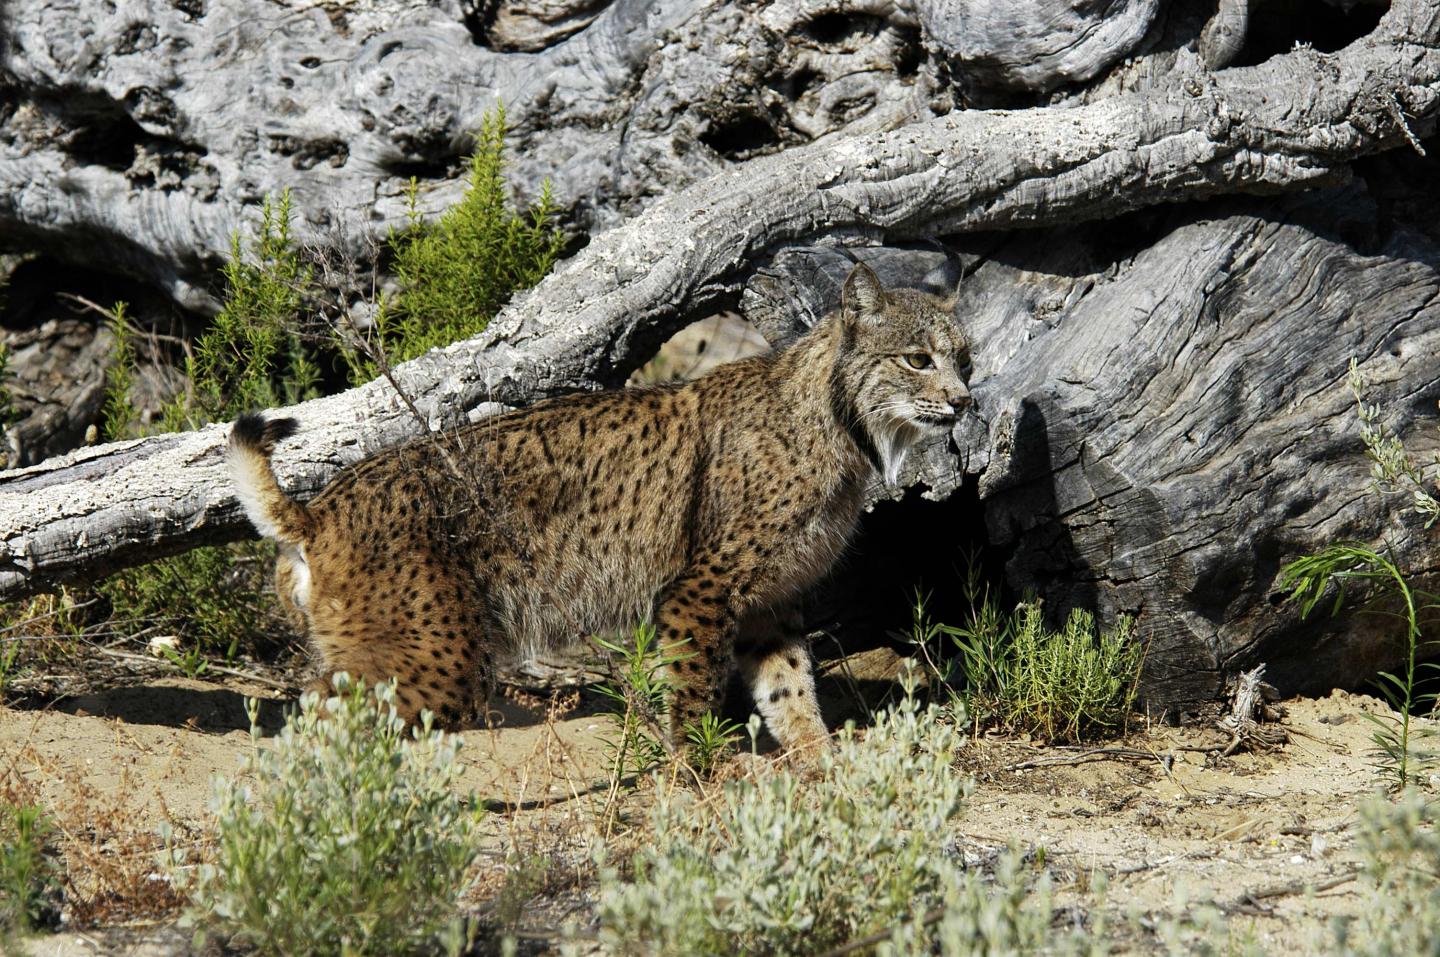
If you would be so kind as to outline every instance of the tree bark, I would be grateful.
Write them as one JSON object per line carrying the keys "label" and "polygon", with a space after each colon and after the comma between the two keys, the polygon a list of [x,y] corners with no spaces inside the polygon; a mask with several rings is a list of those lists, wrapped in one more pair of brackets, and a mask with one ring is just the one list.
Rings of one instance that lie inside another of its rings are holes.
{"label": "tree bark", "polygon": [[[789,248],[824,238],[854,247],[976,232],[961,309],[975,341],[979,409],[946,449],[931,449],[909,477],[942,498],[976,473],[990,537],[1009,551],[1012,584],[1040,586],[1058,602],[1140,612],[1152,636],[1148,684],[1159,703],[1182,703],[1215,686],[1223,669],[1293,639],[1293,614],[1270,603],[1280,558],[1338,533],[1371,537],[1379,525],[1336,382],[1350,353],[1364,355],[1390,397],[1419,395],[1435,378],[1435,247],[1410,229],[1388,235],[1351,192],[1327,193],[1320,213],[1300,202],[1277,217],[1236,208],[1183,212],[1153,245],[1116,253],[1088,233],[1074,243],[996,239],[993,231],[1114,217],[1128,210],[1237,193],[1273,193],[1343,183],[1355,158],[1427,136],[1440,109],[1440,10],[1428,3],[1400,0],[1370,35],[1331,55],[1306,49],[1212,75],[1181,59],[1172,74],[1140,90],[1043,110],[951,112],[890,129],[821,132],[817,141],[733,164],[655,199],[639,188],[615,190],[605,202],[635,216],[595,240],[500,315],[484,334],[399,367],[395,378],[432,428],[564,391],[614,386],[686,321],[739,302],[771,334],[824,308],[816,278],[837,262],[797,280],[796,264],[825,255]],[[247,532],[222,469],[223,424],[191,433],[113,444],[0,476],[0,596],[12,597]],[[303,430],[276,458],[283,482],[303,494],[315,491],[347,463],[422,431],[386,381],[292,408]],[[192,209],[150,221],[202,227],[146,240],[152,269],[177,259],[159,248],[203,249],[206,218]],[[1362,255],[1333,235],[1348,219],[1368,222],[1379,247]],[[592,30],[633,7],[618,3],[548,53],[610,35]],[[708,5],[674,30],[713,28],[728,12]],[[771,5],[812,31],[820,5]],[[24,196],[0,201],[0,222],[24,218]],[[1373,653],[1374,644],[1336,642],[1339,657]],[[614,36],[632,60],[656,50]],[[907,16],[890,11],[871,36],[884,35]],[[1400,544],[1418,556],[1426,546],[1411,529]],[[1399,425],[1420,420],[1412,400]]]}

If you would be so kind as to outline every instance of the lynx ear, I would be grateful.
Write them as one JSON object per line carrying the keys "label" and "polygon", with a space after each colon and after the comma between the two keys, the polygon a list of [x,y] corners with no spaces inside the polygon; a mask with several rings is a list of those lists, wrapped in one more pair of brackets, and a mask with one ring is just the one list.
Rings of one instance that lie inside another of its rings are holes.
{"label": "lynx ear", "polygon": [[849,319],[856,319],[874,317],[882,313],[886,304],[886,297],[882,286],[877,276],[869,267],[862,263],[857,263],[846,278],[842,290],[842,308]]}

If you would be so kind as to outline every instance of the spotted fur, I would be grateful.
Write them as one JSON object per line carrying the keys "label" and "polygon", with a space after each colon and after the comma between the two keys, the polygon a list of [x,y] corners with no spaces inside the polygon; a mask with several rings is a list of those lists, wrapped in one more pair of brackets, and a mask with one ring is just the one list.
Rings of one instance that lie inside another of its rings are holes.
{"label": "spotted fur", "polygon": [[452,727],[481,719],[494,663],[501,654],[523,656],[577,637],[653,621],[666,642],[682,642],[688,656],[673,668],[672,734],[715,705],[731,667],[739,666],[771,731],[787,748],[811,744],[824,736],[806,643],[787,623],[789,602],[831,569],[854,532],[865,485],[877,475],[894,482],[909,449],[925,434],[945,430],[969,401],[967,344],[942,302],[921,292],[883,289],[870,269],[858,265],[846,282],[842,307],[785,350],[729,364],[684,386],[574,395],[385,450],[347,470],[305,506],[283,494],[268,464],[273,447],[293,426],[252,416],[239,419],[231,434],[229,460],[242,503],[256,527],[282,545],[276,585],[322,657],[324,671],[398,680],[398,704],[408,719],[427,707]]}

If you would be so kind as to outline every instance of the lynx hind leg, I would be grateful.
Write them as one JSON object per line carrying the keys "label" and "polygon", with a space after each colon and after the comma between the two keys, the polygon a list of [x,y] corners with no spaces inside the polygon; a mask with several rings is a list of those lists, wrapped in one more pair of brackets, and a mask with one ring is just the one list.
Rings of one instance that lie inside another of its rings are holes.
{"label": "lynx hind leg", "polygon": [[[397,578],[368,588],[349,586],[345,598],[326,601],[312,594],[312,639],[323,659],[324,682],[342,670],[371,684],[396,679],[396,711],[405,721],[418,724],[422,710],[432,711],[437,726],[452,729],[479,723],[486,707],[493,672],[489,644],[482,633],[485,615],[460,579],[448,575],[402,572]],[[423,559],[415,568],[428,567]]]}
{"label": "lynx hind leg", "polygon": [[806,753],[829,744],[829,734],[818,705],[812,662],[806,639],[801,632],[799,616],[790,609],[778,614],[768,611],[752,614],[745,623],[737,647],[737,659],[740,670],[768,730],[787,752]]}
{"label": "lynx hind leg", "polygon": [[656,618],[662,643],[682,643],[677,650],[682,657],[669,668],[670,697],[668,711],[669,743],[673,751],[683,751],[687,748],[686,731],[707,713],[718,711],[725,682],[733,667],[735,617],[723,599],[727,583],[698,575],[681,579],[671,585],[660,603]]}

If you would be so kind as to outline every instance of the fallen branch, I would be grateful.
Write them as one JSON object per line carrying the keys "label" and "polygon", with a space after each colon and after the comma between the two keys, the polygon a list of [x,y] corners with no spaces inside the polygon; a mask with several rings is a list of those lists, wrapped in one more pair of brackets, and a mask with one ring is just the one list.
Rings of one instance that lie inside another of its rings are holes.
{"label": "fallen branch", "polygon": [[1260,902],[1264,900],[1312,892],[1318,893],[1349,883],[1357,879],[1360,873],[1358,868],[1317,883],[1300,880],[1265,887],[1254,891],[1242,893],[1230,903],[1212,902],[1223,913],[1237,913],[1249,915],[1259,915],[1273,912],[1273,908]]}
{"label": "fallen branch", "polygon": [[[206,658],[203,664],[205,673],[218,673],[264,685],[287,693],[293,693],[295,689],[294,685],[279,681],[260,674],[218,664]],[[110,657],[153,665],[165,670],[171,670],[175,667],[164,658],[121,651],[104,647],[98,647],[93,650]]]}
{"label": "fallen branch", "polygon": [[1174,755],[1134,749],[1114,747],[1101,747],[1086,750],[1078,754],[1066,756],[1057,756],[1033,759],[1009,766],[1005,770],[1016,771],[1042,767],[1084,764],[1107,759],[1154,761],[1160,764],[1168,776],[1173,766]]}

